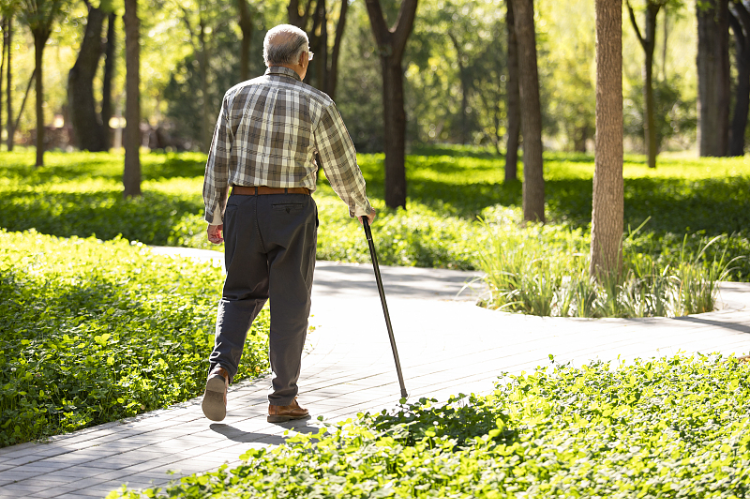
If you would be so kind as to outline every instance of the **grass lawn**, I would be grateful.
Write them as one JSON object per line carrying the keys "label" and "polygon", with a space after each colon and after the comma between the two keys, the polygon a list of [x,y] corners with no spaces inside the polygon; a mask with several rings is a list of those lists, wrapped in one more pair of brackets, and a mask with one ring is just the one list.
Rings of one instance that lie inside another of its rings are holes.
{"label": "grass lawn", "polygon": [[[0,226],[12,231],[34,228],[46,234],[112,239],[118,235],[148,244],[208,247],[202,220],[201,190],[205,156],[194,154],[143,154],[143,199],[128,201],[121,200],[122,155],[99,153],[47,153],[47,167],[34,169],[32,153],[4,153],[0,159]],[[430,148],[407,157],[409,202],[407,211],[384,208],[383,155],[358,155],[374,205],[381,213],[374,226],[382,264],[469,269],[478,268],[477,243],[487,237],[475,223],[476,217],[486,215],[494,207],[508,207],[518,213],[522,197],[521,182],[503,183],[503,157],[459,148]],[[703,238],[724,234],[728,237],[725,243],[730,257],[750,254],[750,158],[699,159],[662,155],[657,170],[649,170],[641,156],[627,156],[625,166],[625,225],[635,229],[648,219],[634,250],[656,255],[679,253],[685,234],[692,249],[698,248]],[[549,224],[561,228],[582,228],[582,238],[589,231],[594,163],[591,155],[563,153],[545,154],[546,201]],[[320,209],[319,259],[366,262],[369,257],[362,233],[326,182],[322,184],[315,196]],[[750,280],[750,261],[742,261],[730,277],[736,280]]]}
{"label": "grass lawn", "polygon": [[[443,404],[423,399],[394,413],[360,414],[356,419],[328,426],[317,434],[294,436],[286,444],[270,449],[251,449],[241,456],[245,463],[229,470],[225,464],[218,471],[191,475],[163,489],[145,491],[147,497],[216,498],[248,499],[309,497],[322,498],[546,498],[550,497],[663,498],[742,498],[750,494],[750,365],[733,358],[710,356],[687,358],[678,356],[617,366],[596,362],[581,368],[557,365],[528,374],[503,377],[492,395],[484,397],[460,397]],[[124,487],[106,497],[135,499],[143,496]]]}

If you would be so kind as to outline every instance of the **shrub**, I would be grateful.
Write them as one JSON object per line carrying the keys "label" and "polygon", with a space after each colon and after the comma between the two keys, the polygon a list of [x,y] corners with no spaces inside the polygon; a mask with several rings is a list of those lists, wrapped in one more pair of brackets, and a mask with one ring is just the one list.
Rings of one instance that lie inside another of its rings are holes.
{"label": "shrub", "polygon": [[[396,413],[360,414],[357,419],[328,426],[315,435],[296,435],[277,448],[251,449],[241,456],[244,462],[231,470],[225,464],[218,471],[191,475],[163,489],[145,490],[147,497],[217,498],[368,497],[425,498],[595,497],[738,498],[750,494],[750,367],[736,358],[705,356],[640,360],[612,369],[609,363],[595,362],[580,368],[556,364],[533,373],[504,377],[490,396],[453,397],[444,405],[425,399],[402,407]],[[124,487],[106,497],[140,498],[140,494]]]}
{"label": "shrub", "polygon": [[[153,254],[145,246],[117,238],[107,242],[89,238],[62,239],[33,232],[10,233],[0,229],[0,411],[0,447],[123,418],[193,398],[201,393],[208,367],[207,358],[213,346],[213,328],[216,306],[221,293],[222,275],[219,266]],[[268,313],[264,311],[252,327],[237,380],[267,372]]]}

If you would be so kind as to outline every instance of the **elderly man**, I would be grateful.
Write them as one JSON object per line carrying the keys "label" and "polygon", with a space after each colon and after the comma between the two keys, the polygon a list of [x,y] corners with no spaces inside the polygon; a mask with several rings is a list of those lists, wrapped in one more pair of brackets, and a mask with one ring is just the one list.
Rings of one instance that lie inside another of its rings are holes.
{"label": "elderly man", "polygon": [[281,25],[269,30],[264,41],[264,58],[268,69],[262,77],[240,83],[227,91],[224,97],[207,162],[203,192],[208,240],[216,245],[225,240],[225,258],[227,274],[217,315],[215,346],[209,358],[210,366],[202,406],[207,419],[219,421],[226,417],[227,389],[237,371],[247,333],[253,321],[270,297],[271,306],[269,358],[273,375],[269,396],[268,422],[276,423],[308,417],[309,413],[296,402],[302,353],[307,331],[316,250],[318,221],[316,204],[310,194],[316,189],[317,168],[322,166],[334,190],[349,207],[350,216],[359,218],[366,215],[371,223],[376,216],[366,196],[364,180],[356,162],[354,146],[334,102],[324,93],[302,82],[312,58],[306,33],[292,25]]}

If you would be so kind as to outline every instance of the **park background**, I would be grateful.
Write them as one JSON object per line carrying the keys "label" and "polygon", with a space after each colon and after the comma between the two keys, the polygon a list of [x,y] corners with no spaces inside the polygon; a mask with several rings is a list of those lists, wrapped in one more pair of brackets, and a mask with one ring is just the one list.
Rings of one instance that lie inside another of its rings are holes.
{"label": "park background", "polygon": [[[504,1],[422,1],[403,58],[408,145],[447,143],[481,145],[498,153],[504,151],[507,131],[508,34]],[[206,151],[224,91],[241,80],[240,62],[242,34],[237,2],[175,2],[162,0],[140,4],[141,42],[141,80],[144,145],[154,149]],[[595,127],[595,24],[593,3],[579,0],[543,1],[534,3],[545,150],[591,152]],[[697,21],[694,2],[670,2],[662,9],[657,20],[654,65],[659,144],[662,151],[696,150],[697,99]],[[383,151],[382,87],[378,54],[364,2],[353,1],[348,5],[340,48],[335,99],[359,152]],[[44,55],[45,123],[51,133],[46,147],[66,150],[76,146],[68,106],[68,77],[80,51],[89,15],[83,1],[69,2],[53,26]],[[623,27],[623,83],[626,144],[630,152],[643,152],[643,50],[626,16]],[[34,40],[28,29],[16,18],[11,45],[14,119],[19,121],[16,144],[33,146],[35,124],[33,88],[22,114],[17,117],[34,68]],[[288,20],[289,2],[273,1],[247,2],[251,24],[247,74],[250,78],[263,73],[262,42],[266,29]],[[114,17],[114,53],[110,116],[113,127],[118,127],[125,103],[125,60],[122,18]],[[329,53],[332,49],[342,5],[329,0],[326,5]],[[99,112],[105,57],[104,53],[92,80]],[[105,17],[111,8],[122,14],[122,2],[92,2],[92,8],[100,7]],[[399,2],[382,2],[390,25],[395,22]],[[324,53],[317,52],[308,79],[316,85],[316,66]],[[634,2],[638,22],[645,28],[641,6]],[[100,22],[100,35],[106,42],[107,18]],[[306,27],[311,31],[315,15],[311,15]],[[7,142],[7,127],[3,127],[3,140]],[[310,2],[314,11],[320,2]]]}
{"label": "park background", "polygon": [[[220,293],[221,271],[217,266],[153,254],[147,245],[206,247],[201,190],[206,154],[224,91],[238,82],[263,73],[262,38],[268,28],[287,21],[307,28],[315,54],[308,81],[333,96],[355,143],[372,202],[380,214],[374,225],[381,264],[484,271],[490,294],[480,305],[512,312],[561,317],[670,317],[714,311],[720,281],[747,281],[750,273],[750,165],[745,154],[750,20],[745,2],[634,1],[622,4],[622,153],[616,166],[624,178],[616,271],[597,275],[592,266],[592,183],[602,150],[596,150],[596,21],[593,2],[514,0],[513,5],[533,6],[534,59],[519,54],[519,71],[538,67],[538,126],[531,130],[519,104],[513,58],[514,23],[507,22],[509,2],[389,1],[120,1],[3,0],[2,146],[0,188],[1,445],[6,446],[88,427],[188,400],[203,391],[201,373],[211,346],[215,298]],[[332,450],[350,449],[365,468],[343,459],[342,468],[353,470],[352,486],[377,487],[380,471],[412,477],[405,487],[415,495],[430,484],[463,490],[488,462],[500,463],[501,482],[519,491],[542,479],[592,496],[676,487],[702,497],[710,490],[748,490],[747,364],[734,359],[677,357],[616,370],[600,363],[581,370],[562,365],[499,385],[494,396],[456,400],[441,408],[420,400],[398,415],[369,416],[324,441]],[[315,197],[321,217],[318,254],[321,259],[364,263],[370,259],[360,229],[327,183],[323,171]],[[310,452],[312,437],[271,455],[248,453],[259,473],[273,476],[278,452],[301,470],[299,487],[329,482],[305,474],[331,456]],[[268,309],[254,323],[238,381],[267,374]],[[561,484],[534,463],[562,441],[575,442],[558,454],[555,476],[591,476],[580,454],[615,457],[596,473],[619,478]],[[222,487],[234,478],[221,473],[195,477],[174,494]],[[639,450],[623,454],[625,448],[665,453],[660,464],[635,475],[617,474],[643,457]],[[454,466],[458,448],[470,466],[436,480],[429,460]],[[534,211],[527,211],[528,184],[544,185]],[[666,448],[653,426],[678,441],[679,452]],[[274,488],[274,481],[253,477],[242,483]],[[384,24],[370,22],[374,4],[382,8]],[[383,91],[403,83],[403,101]],[[381,455],[369,455],[368,441],[390,450]],[[539,138],[538,159],[527,153],[533,138]],[[417,453],[426,467],[403,467]],[[127,51],[126,27],[140,52]],[[581,418],[592,422],[593,434],[581,430]],[[653,50],[652,65],[645,64],[644,46]],[[649,95],[654,126],[646,126]],[[255,468],[242,467],[237,474],[251,477]],[[674,456],[680,453],[697,456],[691,463]],[[390,38],[381,28],[399,24]],[[708,76],[714,87],[700,91]],[[598,447],[599,436],[612,445]]]}

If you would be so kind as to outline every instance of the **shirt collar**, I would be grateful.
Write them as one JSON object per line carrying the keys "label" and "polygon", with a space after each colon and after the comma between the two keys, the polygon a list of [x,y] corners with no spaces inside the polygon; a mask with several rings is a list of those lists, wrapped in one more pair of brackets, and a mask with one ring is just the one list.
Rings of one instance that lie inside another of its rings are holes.
{"label": "shirt collar", "polygon": [[267,75],[277,75],[291,77],[297,80],[297,81],[301,81],[299,75],[292,69],[286,67],[280,66],[272,66],[267,68],[264,74]]}

